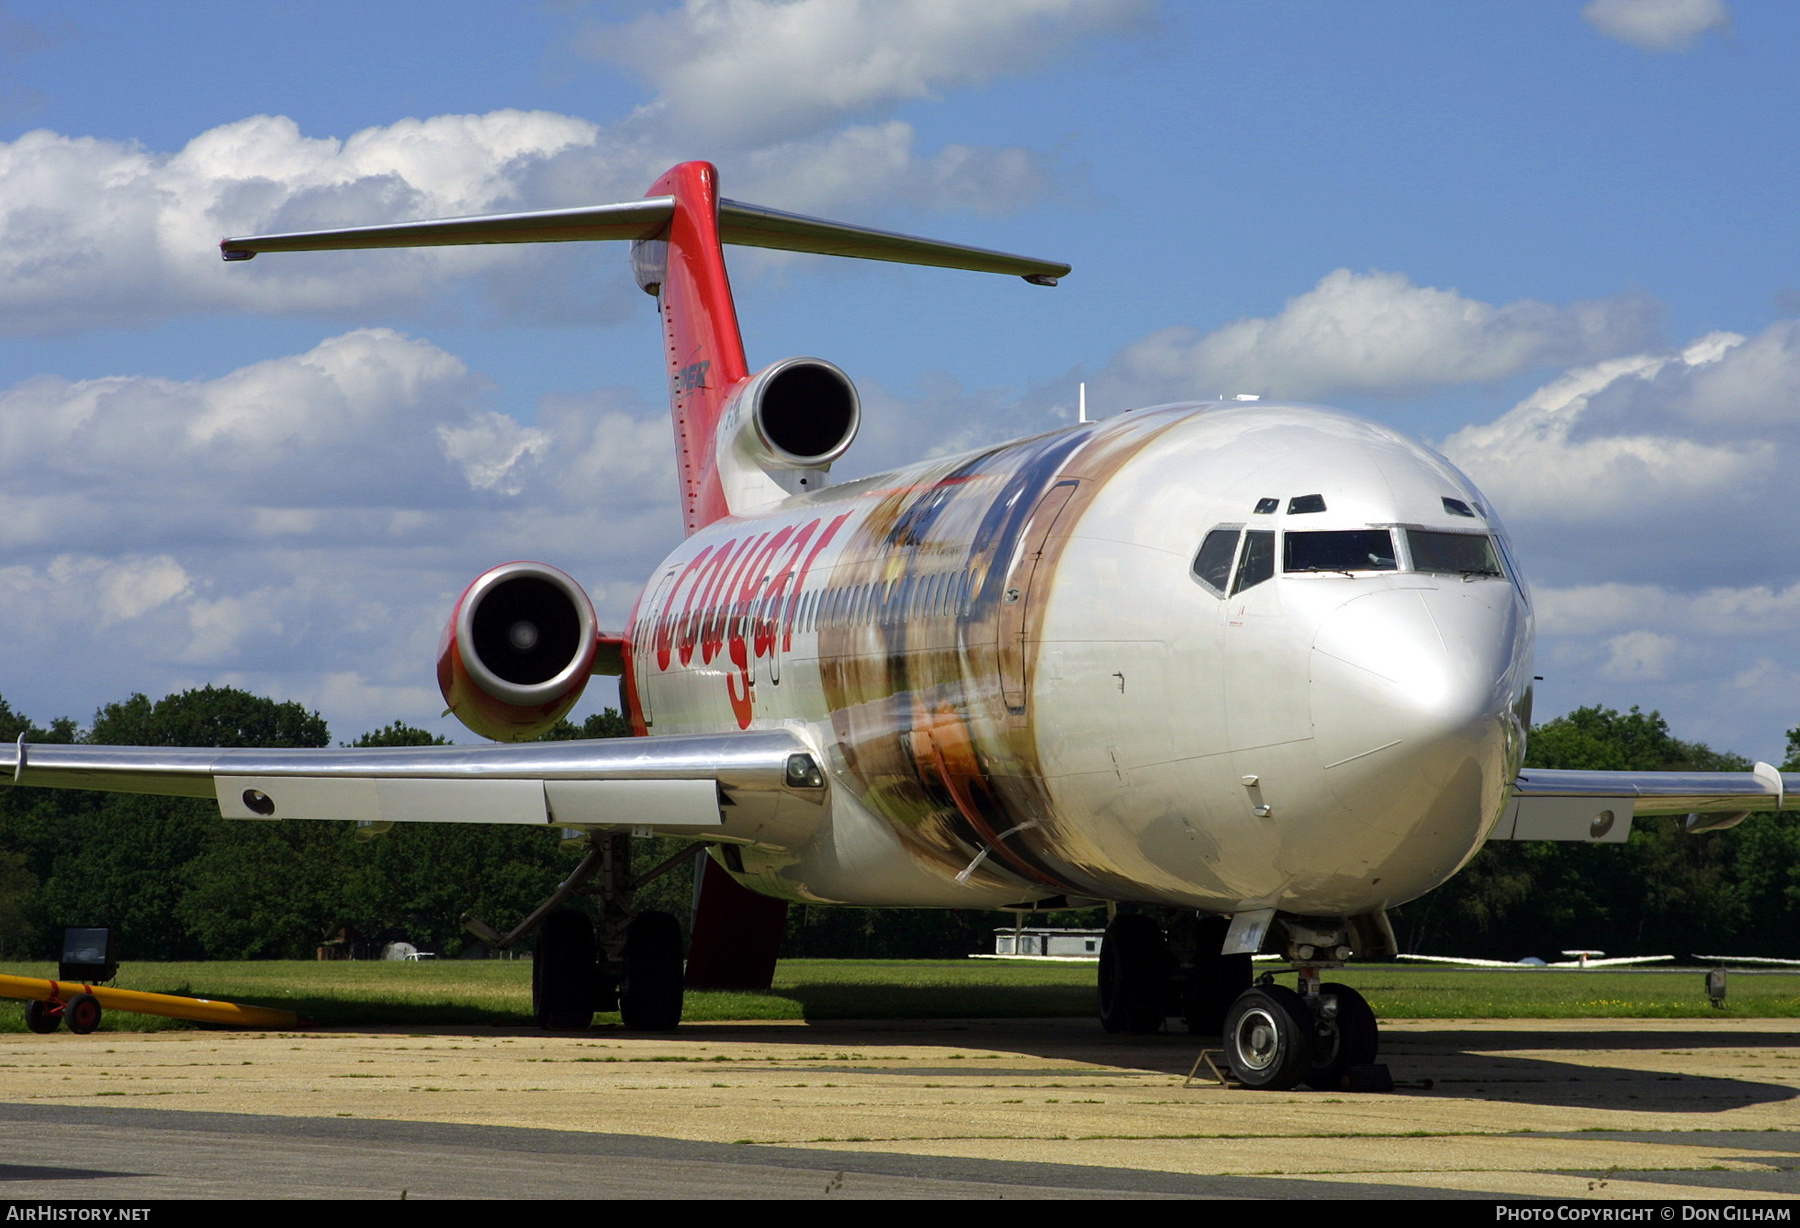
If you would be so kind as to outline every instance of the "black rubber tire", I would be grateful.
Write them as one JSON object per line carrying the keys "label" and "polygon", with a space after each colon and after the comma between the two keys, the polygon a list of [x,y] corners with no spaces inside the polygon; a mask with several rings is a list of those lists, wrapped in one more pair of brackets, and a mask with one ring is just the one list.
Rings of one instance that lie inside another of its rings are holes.
{"label": "black rubber tire", "polygon": [[1107,1032],[1145,1034],[1161,1031],[1167,1012],[1170,976],[1176,964],[1161,927],[1153,918],[1142,914],[1120,914],[1108,925],[1101,947],[1098,975],[1100,1021]]}
{"label": "black rubber tire", "polygon": [[579,1031],[591,1027],[597,999],[597,960],[593,923],[587,915],[576,909],[559,909],[546,916],[538,928],[532,972],[532,995],[535,1020],[540,1028],[556,1031]]}
{"label": "black rubber tire", "polygon": [[1320,997],[1335,996],[1337,1003],[1335,1027],[1322,1034],[1315,1033],[1314,1050],[1305,1082],[1317,1090],[1340,1090],[1347,1071],[1352,1066],[1371,1064],[1375,1061],[1379,1046],[1379,1029],[1373,1010],[1358,991],[1342,983],[1325,983],[1320,986]]}
{"label": "black rubber tire", "polygon": [[674,1031],[680,1024],[684,1002],[684,954],[679,923],[670,913],[651,911],[634,916],[627,929],[624,953],[625,974],[620,989],[620,1009],[623,1026],[633,1031]]}
{"label": "black rubber tire", "polygon": [[41,1000],[31,1000],[26,1003],[24,1015],[25,1025],[30,1032],[38,1034],[49,1034],[55,1032],[62,1023],[63,1011],[52,1004]]}
{"label": "black rubber tire", "polygon": [[1225,955],[1219,953],[1229,929],[1229,917],[1202,917],[1196,924],[1196,939],[1187,993],[1182,1003],[1184,1019],[1191,1035],[1222,1036],[1226,1016],[1235,998],[1253,984],[1252,958],[1249,954]]}
{"label": "black rubber tire", "polygon": [[1234,1075],[1245,1087],[1267,1090],[1287,1090],[1296,1086],[1311,1068],[1314,1020],[1298,994],[1280,985],[1254,986],[1240,994],[1227,1014],[1223,1036],[1223,1048]]}
{"label": "black rubber tire", "polygon": [[86,993],[76,995],[68,1001],[63,1010],[63,1017],[70,1031],[76,1034],[83,1035],[92,1033],[100,1024],[103,1012],[100,1002],[94,995]]}

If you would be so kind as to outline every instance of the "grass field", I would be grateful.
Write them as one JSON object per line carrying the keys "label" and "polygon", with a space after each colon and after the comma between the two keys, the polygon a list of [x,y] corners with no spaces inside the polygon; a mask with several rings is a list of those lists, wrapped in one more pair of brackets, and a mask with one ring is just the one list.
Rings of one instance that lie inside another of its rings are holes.
{"label": "grass field", "polygon": [[[522,961],[366,962],[328,963],[269,961],[122,965],[116,984],[119,988],[178,993],[291,1009],[322,1025],[528,1025],[531,964]],[[1094,965],[976,960],[910,961],[790,960],[779,965],[773,990],[765,993],[689,993],[685,1014],[687,1021],[770,1019],[1076,1017],[1094,1014]],[[1638,972],[1465,972],[1379,965],[1344,969],[1335,978],[1359,988],[1383,1018],[1800,1017],[1800,975],[1733,976],[1727,1009],[1715,1012],[1706,999],[1701,970],[1676,975]],[[108,1012],[103,1029],[147,1030],[193,1026],[155,1017]],[[0,1001],[0,1032],[23,1032],[22,1003]],[[24,976],[54,977],[52,964],[0,963],[0,972]]]}

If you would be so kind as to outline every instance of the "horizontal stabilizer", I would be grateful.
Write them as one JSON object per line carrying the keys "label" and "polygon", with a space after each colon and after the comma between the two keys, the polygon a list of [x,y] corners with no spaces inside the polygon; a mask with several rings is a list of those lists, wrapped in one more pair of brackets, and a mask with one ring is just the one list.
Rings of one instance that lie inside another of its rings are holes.
{"label": "horizontal stabilizer", "polygon": [[[618,204],[232,238],[221,241],[221,253],[227,261],[247,260],[262,252],[345,250],[472,244],[656,239],[664,235],[674,211],[674,197],[660,196]],[[1070,265],[809,217],[723,199],[719,203],[719,235],[728,244],[1015,275],[1037,284],[1052,284],[1070,272]]]}

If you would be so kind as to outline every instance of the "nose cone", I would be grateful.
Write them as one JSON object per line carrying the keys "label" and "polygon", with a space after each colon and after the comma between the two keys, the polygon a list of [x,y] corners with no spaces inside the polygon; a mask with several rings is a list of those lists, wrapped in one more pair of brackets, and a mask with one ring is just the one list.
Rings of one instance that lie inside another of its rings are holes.
{"label": "nose cone", "polygon": [[1463,582],[1447,578],[1442,582],[1370,593],[1339,607],[1320,625],[1311,654],[1310,692],[1315,742],[1327,786],[1357,818],[1358,849],[1348,872],[1379,880],[1381,901],[1396,903],[1430,889],[1456,870],[1475,851],[1504,803],[1506,786],[1515,776],[1523,741],[1514,712],[1529,649],[1529,626],[1512,588],[1504,581]]}

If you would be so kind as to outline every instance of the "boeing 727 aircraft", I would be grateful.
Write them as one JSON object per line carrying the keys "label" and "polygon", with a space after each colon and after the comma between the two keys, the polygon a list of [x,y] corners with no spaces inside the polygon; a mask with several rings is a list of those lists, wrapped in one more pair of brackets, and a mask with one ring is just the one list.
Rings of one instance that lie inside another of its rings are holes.
{"label": "boeing 727 aircraft", "polygon": [[[631,913],[631,836],[686,836],[711,848],[694,959],[728,950],[772,967],[770,913],[729,895],[732,882],[780,902],[991,909],[1111,901],[1169,909],[1166,926],[1144,913],[1117,914],[1102,945],[1101,1018],[1108,1030],[1153,1030],[1178,1013],[1197,1031],[1223,1033],[1231,1067],[1251,1087],[1332,1086],[1377,1054],[1376,1020],[1360,995],[1321,976],[1346,960],[1395,954],[1384,910],[1443,884],[1489,839],[1624,840],[1636,815],[1688,813],[1691,830],[1728,826],[1750,810],[1783,807],[1800,774],[1520,772],[1531,706],[1532,602],[1500,518],[1473,483],[1432,450],[1377,423],[1315,406],[1234,401],[1163,404],[834,487],[828,473],[856,437],[861,411],[853,381],[829,361],[792,357],[751,372],[741,342],[721,245],[732,243],[997,273],[1053,286],[1069,266],[812,219],[722,199],[711,164],[677,165],[640,201],[595,207],[225,240],[223,255],[447,244],[624,239],[638,285],[657,300],[665,343],[686,540],[653,571],[623,631],[604,631],[577,581],[547,564],[511,561],[475,579],[450,613],[437,670],[447,704],[471,730],[509,745],[276,751],[25,745],[0,751],[13,783],[214,798],[224,819],[514,823],[587,833],[591,852],[574,876],[506,942],[538,926],[534,1002],[546,1026],[586,1026],[596,1009],[621,1008],[627,1027],[673,1028],[681,1013],[683,950],[673,917]],[[635,739],[524,744],[568,712],[593,673],[619,673]],[[1288,958],[1299,987],[1251,983],[1249,958],[1267,945]],[[560,904],[583,887],[600,895],[600,922]]]}

